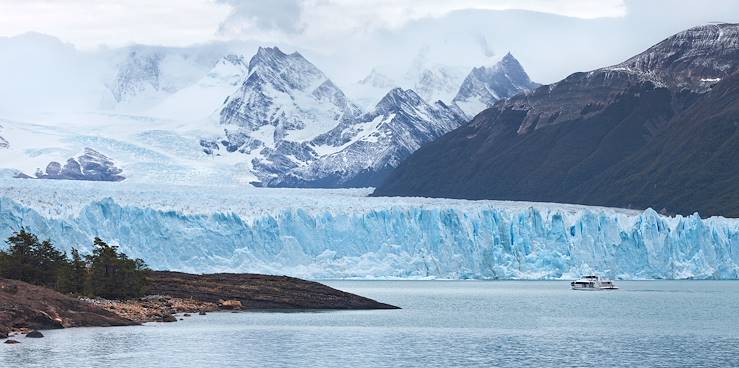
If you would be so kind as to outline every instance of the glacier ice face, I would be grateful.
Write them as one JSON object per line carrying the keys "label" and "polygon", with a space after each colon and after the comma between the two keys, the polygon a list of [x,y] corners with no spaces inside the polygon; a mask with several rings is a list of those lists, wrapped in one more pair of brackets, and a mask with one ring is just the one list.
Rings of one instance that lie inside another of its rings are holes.
{"label": "glacier ice face", "polygon": [[228,271],[273,273],[312,278],[472,278],[509,279],[572,278],[590,271],[617,278],[737,278],[739,274],[739,219],[661,216],[651,209],[642,212],[608,208],[542,203],[448,200],[417,198],[366,198],[367,190],[244,189],[238,188],[173,187],[111,183],[5,180],[0,183],[0,236],[5,237],[22,225],[66,249],[75,246],[88,252],[94,235],[119,244],[128,255],[145,259],[152,268],[200,272]]}

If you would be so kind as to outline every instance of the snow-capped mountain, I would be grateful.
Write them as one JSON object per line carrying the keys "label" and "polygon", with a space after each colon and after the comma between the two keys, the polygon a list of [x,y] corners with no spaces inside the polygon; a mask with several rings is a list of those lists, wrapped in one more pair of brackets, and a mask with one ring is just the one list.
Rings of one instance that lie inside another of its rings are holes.
{"label": "snow-capped mountain", "polygon": [[414,69],[410,70],[406,77],[410,85],[412,82],[412,89],[430,103],[434,103],[437,101],[451,101],[459,89],[460,85],[465,77],[465,70],[459,67],[448,66],[444,65],[436,65],[416,70]]}
{"label": "snow-capped mountain", "polygon": [[388,76],[377,70],[377,68],[373,68],[369,74],[364,78],[357,83],[368,86],[387,90],[396,87],[396,83],[393,79]]}
{"label": "snow-capped mountain", "polygon": [[284,140],[295,141],[306,141],[332,128],[343,119],[351,119],[359,114],[359,109],[353,105],[340,89],[317,68],[298,53],[286,54],[275,48],[260,48],[250,61],[248,76],[238,91],[228,97],[220,114],[221,124],[242,127],[245,132],[257,132],[266,127],[272,131],[272,141],[277,142]]}
{"label": "snow-capped mountain", "polygon": [[518,60],[508,52],[501,60],[491,67],[484,66],[473,68],[461,84],[453,101],[470,119],[483,110],[492,106],[496,101],[508,98],[520,93],[531,91],[540,85],[532,82]]}
{"label": "snow-capped mountain", "polygon": [[[166,49],[150,47],[133,47],[113,52],[123,62],[115,64],[115,78],[108,91],[112,101],[111,109],[99,112],[58,114],[51,120],[44,116],[3,120],[2,146],[9,146],[9,155],[0,158],[4,176],[28,176],[37,173],[36,178],[88,180],[120,180],[124,172],[127,182],[212,182],[214,178],[222,178],[224,184],[335,186],[373,185],[379,182],[381,174],[424,144],[462,124],[461,116],[444,103],[429,103],[411,90],[393,90],[365,114],[325,74],[298,53],[286,54],[276,48],[260,48],[248,62],[238,54],[230,53],[208,63],[209,58],[221,51]],[[88,149],[110,158],[110,168],[116,172],[109,175],[85,175],[78,153]],[[18,142],[11,147],[5,141]]]}
{"label": "snow-capped mountain", "polygon": [[104,57],[114,63],[112,74],[105,83],[111,98],[102,100],[102,107],[106,109],[122,110],[140,113],[159,103],[168,96],[199,81],[223,56],[226,51],[218,47],[173,48],[134,45],[123,49],[113,51]]}
{"label": "snow-capped mountain", "polygon": [[423,145],[458,127],[465,122],[464,118],[440,101],[431,105],[413,91],[394,88],[371,111],[361,116],[355,121],[345,121],[330,131],[312,140],[310,146],[320,157],[290,171],[271,181],[269,186],[367,187],[381,183],[385,173],[396,166],[404,159]]}
{"label": "snow-capped mountain", "polygon": [[[226,132],[225,138],[201,140],[204,153],[219,155],[222,147],[227,152],[236,152],[251,164],[251,171],[263,186],[315,186],[324,187],[377,185],[383,174],[422,145],[461,125],[464,121],[460,115],[442,103],[430,104],[411,90],[393,89],[369,112],[364,114],[317,68],[298,53],[286,54],[277,48],[260,48],[249,64],[248,75],[240,88],[225,101],[220,117]],[[379,75],[371,82],[383,82]]]}
{"label": "snow-capped mountain", "polygon": [[145,92],[152,93],[156,92],[160,90],[160,64],[162,57],[160,54],[142,51],[132,50],[126,60],[119,67],[112,82],[109,86],[112,95],[116,102],[121,103]]}
{"label": "snow-capped mountain", "polygon": [[210,71],[195,83],[179,90],[163,98],[161,102],[147,111],[147,115],[179,120],[188,121],[203,119],[218,113],[226,97],[234,93],[240,86],[248,74],[248,63],[243,56],[235,54],[227,54],[217,61]]}
{"label": "snow-capped mountain", "polygon": [[348,92],[362,109],[366,111],[372,109],[377,103],[388,91],[401,85],[396,79],[381,71],[377,68],[373,68],[367,76],[356,82],[348,85]]}
{"label": "snow-capped mountain", "polygon": [[248,75],[239,89],[226,99],[220,112],[220,121],[226,132],[226,138],[216,142],[211,140],[201,142],[206,152],[219,149],[218,142],[229,152],[237,151],[246,155],[244,159],[251,162],[252,170],[262,183],[267,182],[273,177],[300,166],[317,157],[317,153],[310,148],[307,142],[337,126],[341,122],[354,120],[361,112],[325,74],[298,53],[286,54],[276,47],[259,49],[249,62]]}
{"label": "snow-capped mountain", "polygon": [[427,102],[432,104],[438,101],[444,101],[451,102],[465,76],[465,69],[461,67],[437,64],[429,65],[417,59],[409,69],[399,76],[391,77],[377,68],[373,68],[369,74],[352,87],[352,93],[357,96],[358,100],[364,103],[369,102],[373,105],[386,94],[389,89],[398,87],[413,90]]}

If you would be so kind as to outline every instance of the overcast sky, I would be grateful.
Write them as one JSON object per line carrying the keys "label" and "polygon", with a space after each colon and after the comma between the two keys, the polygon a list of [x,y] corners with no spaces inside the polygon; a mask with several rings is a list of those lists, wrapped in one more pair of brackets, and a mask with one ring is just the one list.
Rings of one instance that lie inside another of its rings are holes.
{"label": "overcast sky", "polygon": [[12,36],[31,31],[52,35],[83,50],[95,49],[103,45],[115,47],[135,43],[156,45],[181,46],[216,41],[247,40],[301,51],[323,69],[340,80],[358,79],[374,66],[406,68],[414,57],[424,54],[429,62],[468,66],[491,63],[509,50],[519,58],[535,80],[546,83],[555,81],[572,72],[615,63],[682,29],[712,21],[739,22],[739,0],[692,1],[552,0],[247,0],[0,0],[0,36]]}

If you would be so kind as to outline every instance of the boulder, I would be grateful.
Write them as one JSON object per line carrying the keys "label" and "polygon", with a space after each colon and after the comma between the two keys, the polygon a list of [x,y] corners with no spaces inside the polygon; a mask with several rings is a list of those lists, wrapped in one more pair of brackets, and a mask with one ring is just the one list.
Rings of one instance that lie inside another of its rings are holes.
{"label": "boulder", "polygon": [[168,314],[163,314],[161,317],[161,321],[164,322],[176,322],[177,320],[177,319],[174,315],[167,313]]}
{"label": "boulder", "polygon": [[44,336],[42,333],[37,330],[34,330],[25,335],[28,338],[43,338]]}
{"label": "boulder", "polygon": [[19,341],[11,339],[9,339],[4,341],[5,344],[16,344],[20,343]]}
{"label": "boulder", "polygon": [[192,315],[188,313],[184,313],[183,316],[185,317],[189,317]]}
{"label": "boulder", "polygon": [[201,311],[197,314],[201,315],[205,315],[208,314],[204,311]]}
{"label": "boulder", "polygon": [[237,300],[224,300],[226,301],[221,301],[220,306],[224,309],[234,310],[238,310],[242,308],[242,304],[241,301]]}

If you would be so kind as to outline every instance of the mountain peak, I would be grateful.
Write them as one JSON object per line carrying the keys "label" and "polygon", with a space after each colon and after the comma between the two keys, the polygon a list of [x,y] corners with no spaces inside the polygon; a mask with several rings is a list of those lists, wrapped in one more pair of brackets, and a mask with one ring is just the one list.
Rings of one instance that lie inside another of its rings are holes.
{"label": "mountain peak", "polygon": [[[319,69],[297,52],[289,54],[285,53],[277,47],[259,47],[257,51],[249,62],[247,79],[261,80],[269,82],[276,88],[283,91],[291,89],[296,89],[310,92],[322,84],[327,78]],[[259,78],[251,77],[255,74]]]}
{"label": "mountain peak", "polygon": [[[221,123],[229,126],[225,140],[221,141],[229,152],[237,151],[244,153],[259,152],[257,157],[252,159],[252,172],[267,183],[272,176],[315,158],[315,153],[302,144],[332,129],[343,121],[351,119],[360,114],[359,110],[334,83],[329,80],[320,70],[298,53],[286,54],[276,47],[263,47],[258,50],[249,63],[248,75],[238,89],[225,100],[220,111]],[[264,130],[273,132],[264,134]]]}
{"label": "mountain peak", "polygon": [[376,106],[377,110],[388,111],[408,104],[416,106],[421,104],[425,104],[424,100],[416,92],[411,89],[404,89],[397,87],[392,89],[380,100]]}
{"label": "mountain peak", "polygon": [[497,100],[508,98],[520,93],[532,90],[537,87],[537,83],[532,82],[521,64],[509,51],[502,59],[492,66],[481,66],[473,68],[464,81],[453,101],[470,118],[486,108],[491,107]]}
{"label": "mountain peak", "polygon": [[515,73],[524,79],[528,79],[528,75],[527,75],[519,61],[509,52],[492,67],[501,69],[507,73]]}
{"label": "mountain peak", "polygon": [[278,67],[286,62],[310,64],[310,62],[302,56],[299,52],[295,51],[289,54],[284,52],[276,46],[272,47],[259,47],[257,51],[250,61],[249,66],[250,70],[259,66],[262,65],[270,67]]}
{"label": "mountain peak", "polygon": [[255,56],[276,55],[280,55],[285,56],[286,54],[279,49],[280,48],[276,46],[270,47],[265,47],[259,46]]}
{"label": "mountain peak", "polygon": [[249,63],[249,68],[250,70],[256,67],[261,64],[271,64],[278,60],[285,59],[288,55],[283,52],[277,47],[259,47],[256,53],[251,59]]}
{"label": "mountain peak", "polygon": [[507,62],[513,62],[518,63],[518,60],[512,55],[510,51],[508,51],[503,57],[500,62],[506,63]]}

